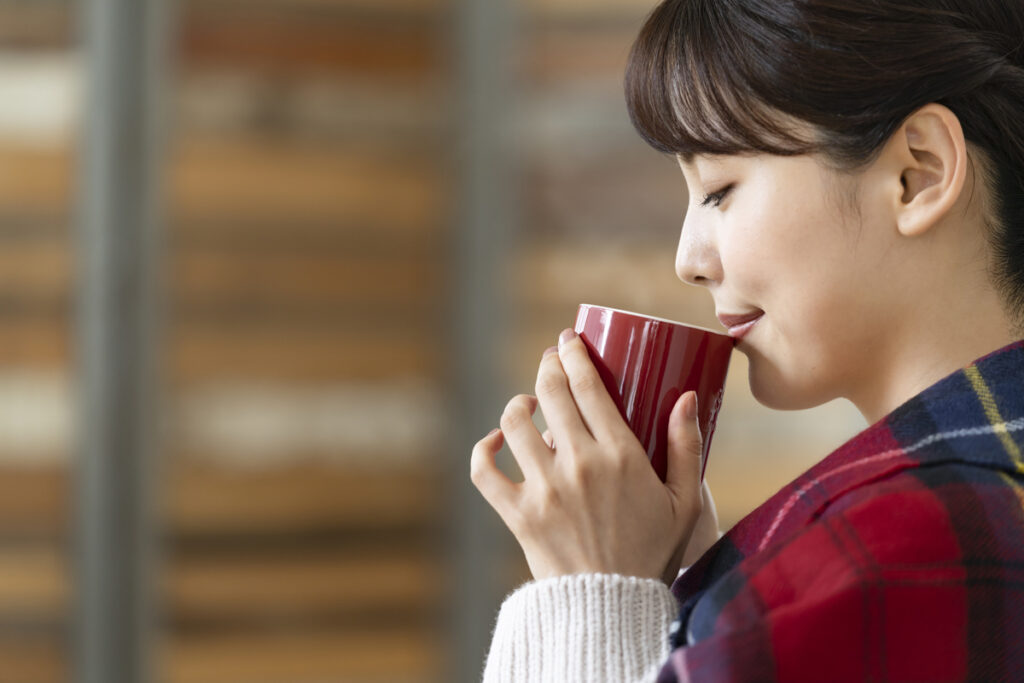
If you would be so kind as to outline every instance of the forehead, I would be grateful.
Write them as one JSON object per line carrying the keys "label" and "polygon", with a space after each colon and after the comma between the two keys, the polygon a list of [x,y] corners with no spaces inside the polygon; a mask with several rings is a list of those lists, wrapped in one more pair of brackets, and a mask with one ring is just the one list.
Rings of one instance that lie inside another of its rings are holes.
{"label": "forehead", "polygon": [[739,159],[739,155],[712,155],[704,154],[686,155],[676,154],[677,163],[685,176],[691,176],[696,178],[700,178],[701,174],[713,172],[731,163],[735,163]]}
{"label": "forehead", "polygon": [[840,171],[834,168],[819,154],[778,155],[765,153],[745,153],[732,155],[696,155],[688,162],[676,155],[677,162],[682,172],[684,181],[689,188],[707,191],[721,189],[710,185],[720,185],[726,182],[756,183],[763,187],[767,183],[777,188],[788,187],[792,188],[823,187],[835,188],[855,187],[861,182],[861,174]]}

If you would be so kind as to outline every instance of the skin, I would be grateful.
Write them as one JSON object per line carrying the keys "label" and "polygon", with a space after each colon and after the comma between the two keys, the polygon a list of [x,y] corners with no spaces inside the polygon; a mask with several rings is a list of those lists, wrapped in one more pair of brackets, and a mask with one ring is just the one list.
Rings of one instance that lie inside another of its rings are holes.
{"label": "skin", "polygon": [[[932,103],[917,111],[895,132],[872,163],[854,174],[839,174],[818,156],[780,157],[764,155],[697,157],[681,166],[691,198],[680,239],[675,270],[684,282],[708,288],[720,313],[765,313],[737,348],[749,357],[749,382],[755,398],[773,409],[804,409],[841,397],[852,401],[870,424],[880,419],[909,398],[982,355],[1018,338],[989,276],[989,248],[984,240],[985,186],[976,186],[960,122],[946,107]],[[497,429],[474,446],[470,478],[519,541],[535,579],[587,571],[659,578],[669,585],[680,567],[693,563],[719,536],[711,493],[699,483],[701,435],[688,410],[696,399],[692,391],[680,398],[670,418],[668,479],[661,483],[602,385],[580,339],[566,329],[557,348],[546,351],[538,371],[536,396],[518,395],[507,405]],[[524,482],[512,482],[495,467],[494,456],[506,440],[524,475]],[[531,418],[540,406],[551,432],[540,435]]]}
{"label": "skin", "polygon": [[[757,401],[776,409],[806,409],[840,397],[852,401],[870,425],[941,378],[1016,338],[987,272],[989,248],[984,239],[984,187],[972,187],[967,148],[959,121],[949,109],[934,103],[919,110],[893,135],[871,166],[851,178],[835,172],[814,156],[697,158],[681,167],[693,199],[685,220],[676,261],[676,272],[683,281],[708,288],[720,313],[743,313],[759,309],[766,314],[736,348],[748,356],[750,387]],[[704,195],[734,185],[719,206],[700,207]]]}

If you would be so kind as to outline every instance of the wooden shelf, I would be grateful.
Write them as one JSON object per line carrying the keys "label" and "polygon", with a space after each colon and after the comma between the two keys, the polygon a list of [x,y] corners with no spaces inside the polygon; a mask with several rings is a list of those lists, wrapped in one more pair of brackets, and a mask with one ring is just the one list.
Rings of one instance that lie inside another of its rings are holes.
{"label": "wooden shelf", "polygon": [[186,535],[268,534],[306,529],[347,527],[381,528],[406,525],[429,524],[443,509],[436,474],[425,471],[356,472],[337,467],[308,465],[248,470],[211,465],[193,459],[190,463],[181,463],[171,472],[167,490],[170,494],[166,516],[175,533]]}
{"label": "wooden shelf", "polygon": [[65,534],[69,518],[70,492],[68,471],[63,467],[54,466],[27,467],[7,466],[0,470],[0,536],[54,538]]}
{"label": "wooden shelf", "polygon": [[166,665],[166,680],[172,683],[221,683],[225,681],[336,681],[347,680],[386,683],[440,680],[444,650],[438,634],[409,629],[378,633],[298,633],[219,635],[204,634],[193,637],[175,637],[167,642],[163,652]]}
{"label": "wooden shelf", "polygon": [[[205,324],[191,322],[186,331],[178,330],[165,344],[166,371],[178,386],[218,380],[262,381],[269,380],[315,384],[393,379],[405,377],[432,378],[443,372],[447,358],[442,337],[414,327],[407,328],[406,334],[396,334],[395,330],[349,329],[342,325],[309,327],[299,330],[280,329],[280,318],[260,321],[257,315],[249,322],[228,326],[216,321]],[[0,356],[4,368],[66,369],[71,367],[71,332],[68,321],[48,312],[43,319],[21,319],[0,326]]]}
{"label": "wooden shelf", "polygon": [[418,15],[443,11],[451,6],[450,0],[187,0],[183,3],[185,12],[203,8],[215,8],[246,13],[254,6],[272,9],[279,11],[301,12],[320,11],[342,13],[364,12],[392,16]]}
{"label": "wooden shelf", "polygon": [[[394,304],[428,307],[441,297],[441,264],[415,254],[382,255],[374,257],[318,252],[286,253],[183,249],[174,261],[169,274],[174,297],[179,305],[212,301],[237,302],[250,301],[275,302],[282,306],[315,304],[341,306],[358,304],[364,306]],[[4,286],[6,278],[0,277],[0,292]]]}
{"label": "wooden shelf", "polygon": [[352,228],[371,229],[381,226],[415,232],[437,226],[445,212],[446,181],[433,160],[422,158],[387,158],[308,144],[275,144],[256,140],[220,142],[195,140],[182,145],[172,159],[172,182],[171,207],[180,219],[268,220],[272,217],[286,224],[291,221],[333,222],[341,229]]}
{"label": "wooden shelf", "polygon": [[[188,682],[236,680],[440,680],[443,653],[438,627],[445,599],[443,559],[431,542],[360,550],[314,536],[304,545],[293,542],[296,535],[326,527],[341,533],[385,535],[389,529],[437,529],[442,508],[437,476],[423,472],[360,472],[313,466],[243,471],[180,460],[168,469],[168,543],[160,582],[166,611],[161,680]],[[0,637],[1,682],[55,683],[64,679],[67,652],[63,638],[70,606],[68,553],[65,531],[68,472],[64,468],[8,469],[0,473],[0,536],[44,535],[0,546],[0,622],[7,625]],[[389,613],[396,617],[378,618],[371,629],[359,624],[360,615]],[[287,553],[275,543],[290,537]]]}
{"label": "wooden shelf", "polygon": [[[344,553],[327,547],[281,556],[259,551],[207,554],[168,552],[166,564],[160,572],[164,607],[171,622],[184,622],[193,628],[206,622],[235,628],[250,621],[315,619],[318,615],[337,618],[379,611],[396,610],[403,614],[419,613],[420,618],[435,616],[442,604],[444,571],[439,558],[431,558],[419,548],[395,549],[385,552]],[[56,632],[70,613],[70,584],[68,554],[54,542],[0,548],[0,624],[33,624],[35,628]]]}
{"label": "wooden shelf", "polygon": [[[448,361],[443,316],[448,305],[447,232],[454,215],[456,131],[447,120],[457,99],[452,24],[458,7],[449,0],[186,0],[179,15],[175,68],[185,81],[169,94],[177,117],[165,170],[168,246],[165,269],[170,317],[162,354],[175,393],[212,385],[230,391],[267,380],[281,387],[374,384],[375,380],[441,379]],[[439,547],[448,512],[443,469],[426,443],[412,466],[368,469],[317,462],[315,453],[284,463],[229,462],[223,452],[170,456],[161,472],[164,557],[159,585],[166,607],[160,651],[160,679],[172,683],[287,681],[429,682],[445,680],[446,559]],[[0,141],[0,359],[5,365],[71,370],[70,312],[75,286],[71,223],[75,201],[76,150],[31,148]],[[12,626],[0,634],[0,682],[51,683],[68,679],[70,469],[0,465],[0,622]],[[634,202],[626,217],[594,199],[621,175],[622,142],[587,130],[552,146],[528,129],[525,213],[548,246],[513,264],[509,284],[522,304],[549,321],[581,300],[633,296],[623,285],[657,261],[653,254],[627,256],[628,268],[584,250],[573,257],[552,245],[551,236],[598,223],[618,233],[626,219],[650,222]],[[589,88],[619,81],[632,34],[650,5],[633,0],[529,0],[516,7],[526,26],[517,58],[527,90],[574,99],[574,83]],[[0,45],[31,50],[73,50],[73,5],[55,0],[44,3],[0,3]],[[605,158],[617,173],[571,167],[575,140],[592,147],[597,138]],[[526,577],[524,562],[508,567],[486,557],[486,569],[511,581]],[[526,338],[546,325],[528,316],[522,334],[507,341],[525,354]],[[35,630],[26,635],[10,633],[23,623]]]}
{"label": "wooden shelf", "polygon": [[431,377],[437,374],[444,358],[439,339],[396,338],[390,335],[375,335],[370,332],[348,332],[344,330],[325,330],[298,335],[286,330],[271,329],[244,331],[194,328],[173,343],[169,370],[178,382],[187,383],[219,378],[292,380],[298,382],[317,382],[360,381],[401,377]]}
{"label": "wooden shelf", "polygon": [[292,75],[303,72],[357,73],[363,76],[404,80],[427,77],[445,70],[443,34],[435,23],[422,15],[410,16],[403,22],[401,12],[385,15],[390,21],[374,20],[373,16],[360,19],[358,14],[345,16],[328,12],[303,12],[250,4],[243,13],[237,7],[211,6],[194,6],[184,14],[179,42],[179,52],[186,68],[191,69],[228,67],[246,71]]}
{"label": "wooden shelf", "polygon": [[536,25],[522,37],[524,74],[527,79],[527,87],[534,88],[541,86],[562,87],[576,83],[608,82],[609,91],[621,92],[629,52],[637,32],[635,27],[616,24],[596,28],[582,28]]}
{"label": "wooden shelf", "polygon": [[648,0],[521,0],[524,12],[535,20],[558,21],[569,21],[638,22],[652,10],[654,5]]}
{"label": "wooden shelf", "polygon": [[[269,535],[320,529],[343,529],[430,528],[444,511],[438,472],[406,467],[400,470],[365,471],[331,465],[305,464],[247,469],[204,462],[205,458],[180,456],[168,463],[164,484],[165,505],[164,516],[170,535],[182,537]],[[69,516],[69,470],[62,466],[5,466],[0,469],[0,537],[38,537],[51,540],[65,536]]]}
{"label": "wooden shelf", "polygon": [[[383,229],[414,232],[437,227],[445,212],[447,184],[435,161],[425,158],[388,158],[309,144],[283,144],[261,139],[221,141],[191,139],[171,151],[169,175],[169,209],[178,220],[203,220],[305,222],[336,225],[337,229]],[[5,214],[30,216],[69,215],[73,158],[67,149],[37,149],[8,145],[0,145],[0,204]]]}
{"label": "wooden shelf", "polygon": [[74,159],[69,150],[58,148],[38,148],[14,145],[8,143],[0,147],[0,205],[5,213],[46,216],[67,215],[72,201],[71,187]]}
{"label": "wooden shelf", "polygon": [[67,618],[70,597],[69,589],[67,553],[60,548],[56,542],[36,542],[29,544],[0,547],[0,621],[7,623],[27,622],[55,626]]}
{"label": "wooden shelf", "polygon": [[74,41],[74,20],[70,2],[52,1],[48,2],[3,2],[0,6],[0,45],[5,50],[15,51],[72,49]]}
{"label": "wooden shelf", "polygon": [[3,663],[0,673],[0,683],[60,683],[69,679],[66,660],[69,650],[64,640],[55,635],[37,636],[13,637],[0,640],[0,659]]}
{"label": "wooden shelf", "polygon": [[394,551],[382,556],[362,553],[355,557],[321,552],[305,557],[298,555],[265,557],[236,554],[232,556],[170,558],[165,574],[165,593],[170,619],[196,623],[204,620],[214,622],[276,619],[293,620],[319,615],[331,616],[397,610],[404,614],[415,612],[429,616],[437,613],[442,603],[443,570],[439,563],[414,549],[403,552]]}

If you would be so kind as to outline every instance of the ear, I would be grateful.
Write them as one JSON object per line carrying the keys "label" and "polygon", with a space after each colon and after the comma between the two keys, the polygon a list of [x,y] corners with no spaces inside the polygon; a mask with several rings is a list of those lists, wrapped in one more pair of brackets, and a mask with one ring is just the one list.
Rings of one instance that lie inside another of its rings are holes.
{"label": "ear", "polygon": [[946,216],[960,197],[965,184],[967,161],[966,143],[960,122],[952,111],[941,105],[933,103],[923,107],[910,116],[890,140],[888,152],[894,155],[900,175],[901,192],[896,207],[896,221],[899,232],[909,237],[922,235]]}

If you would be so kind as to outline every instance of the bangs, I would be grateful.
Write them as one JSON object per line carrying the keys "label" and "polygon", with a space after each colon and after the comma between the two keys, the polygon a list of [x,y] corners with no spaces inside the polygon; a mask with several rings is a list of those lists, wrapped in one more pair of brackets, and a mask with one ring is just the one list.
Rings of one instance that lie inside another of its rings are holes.
{"label": "bangs", "polygon": [[632,48],[626,72],[625,93],[630,119],[642,138],[657,150],[678,155],[687,163],[696,155],[727,155],[761,153],[790,156],[816,151],[816,142],[801,137],[794,124],[800,119],[787,110],[785,93],[773,62],[785,56],[766,46],[793,40],[788,36],[780,36],[780,24],[764,16],[752,17],[729,0],[665,0],[650,14]]}

